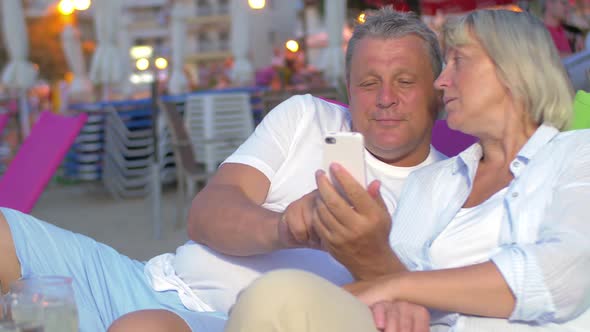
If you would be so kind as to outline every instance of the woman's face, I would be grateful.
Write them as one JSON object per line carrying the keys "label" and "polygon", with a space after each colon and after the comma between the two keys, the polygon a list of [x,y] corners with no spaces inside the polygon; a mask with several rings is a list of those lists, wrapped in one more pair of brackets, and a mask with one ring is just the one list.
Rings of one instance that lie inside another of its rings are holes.
{"label": "woman's face", "polygon": [[447,115],[447,122],[450,128],[478,136],[479,133],[485,133],[490,126],[497,126],[505,111],[506,103],[511,101],[508,90],[501,82],[497,75],[495,65],[478,42],[474,40],[468,44],[448,49],[445,55],[446,66],[435,82],[435,87],[443,91],[443,102]]}

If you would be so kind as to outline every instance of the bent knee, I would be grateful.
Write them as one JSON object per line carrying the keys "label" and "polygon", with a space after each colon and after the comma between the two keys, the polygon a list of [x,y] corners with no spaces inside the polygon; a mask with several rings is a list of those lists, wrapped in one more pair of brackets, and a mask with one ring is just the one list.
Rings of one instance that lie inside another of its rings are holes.
{"label": "bent knee", "polygon": [[270,272],[258,279],[240,295],[239,300],[250,302],[254,301],[264,303],[271,303],[275,305],[281,305],[286,301],[291,305],[304,304],[299,302],[313,301],[309,295],[325,287],[335,287],[330,282],[318,276],[304,271],[298,270],[287,269]]}
{"label": "bent knee", "polygon": [[182,332],[191,332],[191,330],[184,320],[181,317],[170,311],[164,310],[142,310],[140,311],[132,312],[122,316],[113,322],[113,324],[109,327],[108,332],[161,332],[165,331]]}

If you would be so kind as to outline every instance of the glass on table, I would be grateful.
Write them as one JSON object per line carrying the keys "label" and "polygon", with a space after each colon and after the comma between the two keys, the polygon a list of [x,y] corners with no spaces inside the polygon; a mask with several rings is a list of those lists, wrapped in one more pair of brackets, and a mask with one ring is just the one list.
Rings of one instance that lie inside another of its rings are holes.
{"label": "glass on table", "polygon": [[17,280],[10,286],[9,300],[9,307],[12,320],[18,323],[24,323],[32,325],[36,324],[44,328],[40,331],[51,332],[74,332],[78,331],[78,319],[71,278],[58,276],[32,276]]}
{"label": "glass on table", "polygon": [[0,321],[0,332],[44,332],[43,327],[37,324],[29,323],[18,323],[8,320]]}

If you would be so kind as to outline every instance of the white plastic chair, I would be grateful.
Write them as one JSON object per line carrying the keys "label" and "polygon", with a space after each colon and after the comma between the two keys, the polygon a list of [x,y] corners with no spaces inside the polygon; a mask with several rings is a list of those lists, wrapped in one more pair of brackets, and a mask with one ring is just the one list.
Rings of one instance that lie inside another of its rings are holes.
{"label": "white plastic chair", "polygon": [[204,95],[194,95],[186,98],[184,121],[194,147],[197,162],[205,164],[207,173],[213,173],[219,164],[229,156],[254,130],[254,124],[249,93],[224,93]]}

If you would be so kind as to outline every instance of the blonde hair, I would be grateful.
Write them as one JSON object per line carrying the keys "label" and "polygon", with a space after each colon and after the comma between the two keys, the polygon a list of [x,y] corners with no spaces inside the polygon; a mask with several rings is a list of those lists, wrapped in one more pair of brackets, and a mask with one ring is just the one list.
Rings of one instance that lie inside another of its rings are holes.
{"label": "blonde hair", "polygon": [[516,99],[521,102],[537,124],[547,123],[561,130],[567,127],[572,115],[573,93],[572,86],[550,35],[541,21],[528,13],[503,10],[478,10],[461,17],[448,21],[443,29],[444,48],[446,49],[473,43],[475,37],[495,65],[498,76]]}

